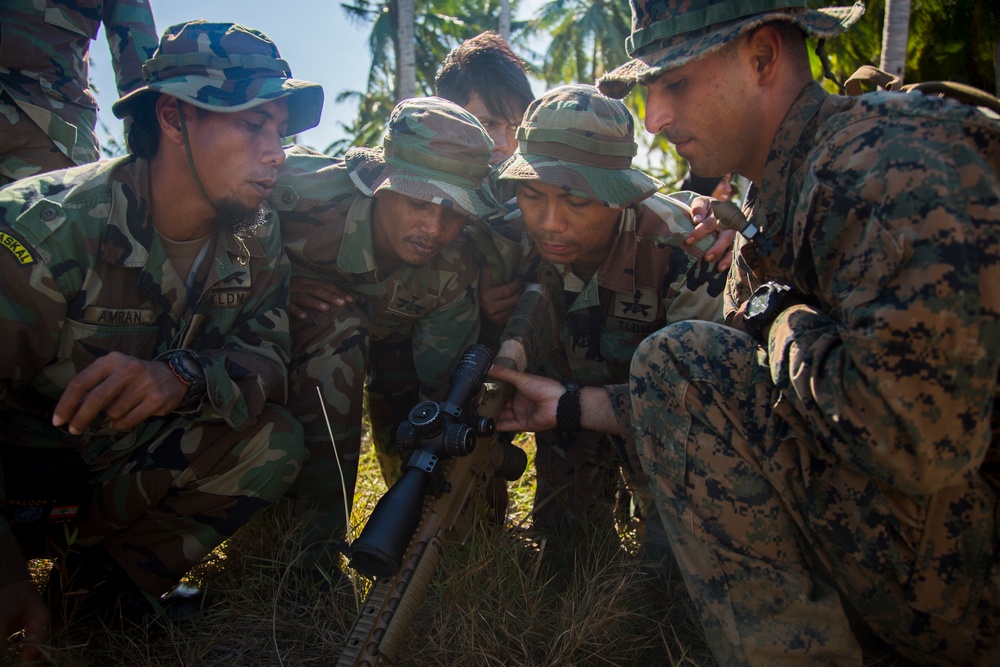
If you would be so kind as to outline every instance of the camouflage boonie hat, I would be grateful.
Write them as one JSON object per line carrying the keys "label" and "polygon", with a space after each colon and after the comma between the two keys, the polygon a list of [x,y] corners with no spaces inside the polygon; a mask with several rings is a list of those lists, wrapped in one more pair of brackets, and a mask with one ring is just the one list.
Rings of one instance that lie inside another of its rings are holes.
{"label": "camouflage boonie hat", "polygon": [[664,72],[715,52],[744,33],[767,22],[778,20],[791,22],[810,35],[825,38],[836,36],[859,19],[865,10],[863,2],[859,1],[851,7],[809,8],[814,0],[630,0],[632,11],[631,35],[626,39],[626,50],[633,60],[604,75],[596,83],[603,94],[622,99],[636,84],[650,80]]}
{"label": "camouflage boonie hat", "polygon": [[602,96],[595,86],[581,84],[569,84],[552,89],[530,104],[517,131],[518,151],[497,167],[499,180],[525,181],[532,180],[559,187],[573,195],[586,198],[613,208],[622,208],[647,198],[663,187],[662,183],[631,166],[632,159],[637,153],[634,118],[623,102]]}
{"label": "camouflage boonie hat", "polygon": [[461,107],[440,97],[425,97],[403,100],[392,110],[382,148],[354,147],[345,156],[347,170],[353,182],[368,197],[382,190],[391,190],[404,195],[457,210],[472,218],[484,218],[500,208],[485,180],[490,171],[489,162],[494,144],[476,118]]}
{"label": "camouflage boonie hat", "polygon": [[287,97],[289,114],[287,134],[291,135],[316,126],[320,120],[324,96],[322,87],[318,84],[292,78],[289,66],[280,56],[275,44],[263,33],[238,24],[193,21],[169,27],[163,34],[156,52],[143,65],[143,74],[146,84],[115,102],[111,109],[117,118],[123,118],[131,113],[136,100],[150,92],[158,92],[172,96],[198,107],[217,112],[237,112],[257,106],[268,101]]}

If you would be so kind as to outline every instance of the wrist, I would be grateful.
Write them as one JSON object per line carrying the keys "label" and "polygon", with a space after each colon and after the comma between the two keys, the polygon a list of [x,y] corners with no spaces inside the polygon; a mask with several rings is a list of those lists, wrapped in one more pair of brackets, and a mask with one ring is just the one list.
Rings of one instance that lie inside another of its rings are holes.
{"label": "wrist", "polygon": [[777,317],[783,312],[794,305],[805,304],[813,305],[816,301],[812,296],[799,292],[788,286],[771,281],[762,285],[755,290],[746,305],[743,316],[743,324],[745,331],[760,341],[767,342],[772,324]]}
{"label": "wrist", "polygon": [[195,410],[201,403],[207,392],[207,384],[205,374],[198,356],[191,351],[180,349],[169,352],[164,360],[173,374],[186,388],[186,392],[177,410]]}

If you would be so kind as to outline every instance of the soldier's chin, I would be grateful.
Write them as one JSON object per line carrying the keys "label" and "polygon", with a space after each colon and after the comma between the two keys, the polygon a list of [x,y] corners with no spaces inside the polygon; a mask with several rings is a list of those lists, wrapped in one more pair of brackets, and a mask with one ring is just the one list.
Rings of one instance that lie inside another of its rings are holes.
{"label": "soldier's chin", "polygon": [[249,207],[233,199],[227,198],[216,202],[216,228],[222,231],[229,232],[237,235],[251,231],[263,223],[267,217],[266,209],[263,203],[255,207]]}

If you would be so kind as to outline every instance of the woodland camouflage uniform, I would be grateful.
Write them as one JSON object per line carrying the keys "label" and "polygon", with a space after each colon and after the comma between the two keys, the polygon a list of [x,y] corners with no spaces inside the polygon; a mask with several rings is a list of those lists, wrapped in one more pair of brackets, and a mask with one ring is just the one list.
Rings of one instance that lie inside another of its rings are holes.
{"label": "woodland camouflage uniform", "polygon": [[[561,306],[566,308],[559,346],[540,370],[546,377],[596,386],[627,381],[630,360],[644,337],[672,322],[690,319],[721,321],[724,276],[702,260],[708,240],[700,248],[683,242],[693,227],[689,207],[694,193],[681,193],[668,197],[655,192],[662,184],[630,166],[637,149],[633,116],[621,102],[603,97],[594,87],[575,83],[550,90],[530,105],[518,130],[519,152],[496,169],[500,187],[520,181],[539,181],[620,211],[611,248],[595,274],[584,282],[566,265],[554,265],[563,288]],[[642,479],[635,456],[627,457],[623,441],[589,431],[574,434],[556,429],[537,434],[535,526],[549,530],[578,525],[584,517],[606,529],[612,528],[615,495],[620,483],[619,465],[633,486]],[[532,282],[540,259],[512,199],[513,212],[492,221],[493,241],[503,259],[503,279],[520,276]]]}
{"label": "woodland camouflage uniform", "polygon": [[[0,409],[5,427],[0,434],[0,451],[5,455],[36,448],[71,450],[81,455],[91,491],[82,506],[78,546],[98,543],[146,593],[160,594],[261,509],[282,496],[297,474],[305,454],[299,424],[279,405],[285,401],[289,342],[287,308],[290,267],[282,251],[276,215],[268,209],[264,223],[238,234],[219,230],[205,246],[188,276],[178,275],[150,218],[149,160],[130,156],[19,180],[0,191],[0,331],[7,346],[0,358]],[[271,66],[281,63],[274,45],[264,35],[236,25],[193,22],[168,29],[147,73],[147,86],[115,104],[118,115],[127,115],[136,96],[154,90],[181,98],[221,113],[231,106],[249,107],[277,97],[289,98],[291,132],[317,124],[323,99],[320,86],[295,80],[280,65],[253,70],[223,66],[222,58],[250,55]],[[146,360],[159,360],[178,348],[198,356],[208,387],[201,404],[148,420],[129,432],[116,432],[102,415],[79,437],[51,425],[53,408],[70,381],[97,358],[114,351]],[[7,520],[0,517],[0,585],[27,577]],[[15,520],[37,518],[0,489],[4,515]],[[24,471],[0,468],[0,478],[12,486]]]}
{"label": "woodland camouflage uniform", "polygon": [[119,95],[124,96],[143,84],[142,65],[156,50],[157,36],[149,0],[4,0],[0,32],[0,185],[26,176],[99,160],[98,140],[95,130],[97,119],[97,104],[89,87],[89,50],[103,22],[106,33]]}
{"label": "woodland camouflage uniform", "polygon": [[[723,665],[823,664],[861,665],[861,652],[848,624],[845,606],[857,612],[873,632],[917,663],[994,665],[1000,663],[1000,532],[998,528],[998,373],[1000,366],[1000,123],[976,108],[916,94],[874,93],[857,98],[833,97],[811,82],[798,96],[776,134],[762,179],[750,194],[747,212],[762,233],[739,246],[726,294],[729,318],[764,281],[778,281],[814,298],[817,305],[792,305],[777,315],[764,342],[724,326],[693,322],[671,325],[642,344],[631,367],[631,416],[634,434],[690,594],[699,608],[714,654]],[[623,93],[632,83],[681,61],[690,50],[682,33],[631,64],[632,70],[609,74],[609,92]],[[636,2],[636,16],[647,15],[646,27],[682,4]],[[809,30],[817,12],[778,9],[771,14]],[[620,392],[612,394],[622,418],[628,417],[628,399]],[[757,7],[746,20],[759,24]]]}
{"label": "woodland camouflage uniform", "polygon": [[[393,114],[381,149],[354,148],[341,160],[298,147],[289,150],[271,201],[281,216],[283,239],[295,275],[328,281],[354,295],[355,303],[345,307],[331,306],[330,311],[310,311],[307,319],[293,321],[292,410],[304,426],[310,457],[295,487],[297,508],[311,505],[321,510],[310,532],[310,540],[326,541],[344,536],[344,497],[352,503],[362,432],[362,406],[366,388],[374,439],[386,479],[391,483],[398,475],[398,454],[390,443],[395,428],[422,395],[439,399],[448,385],[451,370],[465,349],[478,337],[478,266],[468,245],[456,239],[425,265],[403,265],[385,275],[376,263],[372,235],[372,217],[376,193],[384,189],[457,210],[474,219],[493,213],[498,207],[484,183],[493,142],[472,116],[456,105],[439,98],[418,98],[399,103]],[[334,450],[315,388],[320,386],[333,431]],[[346,495],[340,487],[336,459],[342,464]],[[409,378],[419,379],[419,391]]]}

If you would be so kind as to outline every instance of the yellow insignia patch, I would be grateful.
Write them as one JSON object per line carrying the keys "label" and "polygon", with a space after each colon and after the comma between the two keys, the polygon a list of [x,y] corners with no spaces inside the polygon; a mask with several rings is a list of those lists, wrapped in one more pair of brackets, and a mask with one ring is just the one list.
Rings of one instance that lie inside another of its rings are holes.
{"label": "yellow insignia patch", "polygon": [[0,232],[0,244],[11,252],[17,259],[21,265],[28,265],[34,263],[35,259],[27,248],[16,238],[4,232]]}

